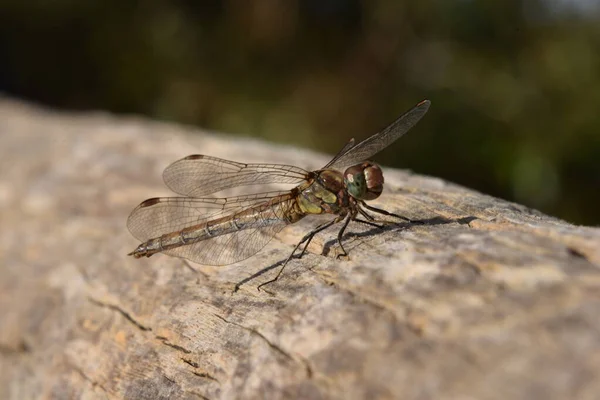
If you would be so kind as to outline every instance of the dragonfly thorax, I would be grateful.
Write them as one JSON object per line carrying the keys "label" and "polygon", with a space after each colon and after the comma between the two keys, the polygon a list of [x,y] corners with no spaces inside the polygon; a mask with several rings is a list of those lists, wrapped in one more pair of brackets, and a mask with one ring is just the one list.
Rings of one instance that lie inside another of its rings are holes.
{"label": "dragonfly thorax", "polygon": [[383,190],[383,186],[384,180],[381,168],[377,164],[367,161],[350,167],[344,172],[344,183],[349,194],[353,197],[360,200],[372,200],[380,196]]}

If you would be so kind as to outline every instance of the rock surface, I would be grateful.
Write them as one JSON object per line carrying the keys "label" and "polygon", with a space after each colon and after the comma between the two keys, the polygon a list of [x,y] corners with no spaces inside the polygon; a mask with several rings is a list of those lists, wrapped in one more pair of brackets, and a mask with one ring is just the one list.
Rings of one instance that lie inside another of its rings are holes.
{"label": "rock surface", "polygon": [[[600,229],[572,225],[519,205],[493,198],[438,179],[385,168],[386,192],[372,204],[423,221],[424,225],[394,224],[381,231],[354,223],[344,239],[350,260],[336,260],[335,227],[318,236],[303,259],[290,262],[280,280],[257,292],[256,286],[274,276],[276,267],[320,218],[308,218],[283,230],[266,248],[250,259],[225,267],[201,266],[163,255],[137,260],[126,256],[138,243],[124,227],[129,212],[143,199],[170,194],[161,181],[162,170],[172,161],[197,152],[239,161],[287,163],[315,170],[328,158],[311,152],[131,117],[114,117],[104,113],[62,114],[3,98],[0,103],[0,399],[56,398],[203,399],[257,398],[426,399],[598,399],[600,390]],[[240,291],[232,290],[242,280]]]}

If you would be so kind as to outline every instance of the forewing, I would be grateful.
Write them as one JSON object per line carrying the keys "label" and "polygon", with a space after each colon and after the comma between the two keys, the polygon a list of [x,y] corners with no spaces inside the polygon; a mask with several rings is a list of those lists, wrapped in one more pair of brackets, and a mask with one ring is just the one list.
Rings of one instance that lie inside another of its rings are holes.
{"label": "forewing", "polygon": [[164,183],[173,191],[182,195],[194,197],[201,197],[227,189],[240,186],[277,183],[290,184],[297,184],[307,179],[308,172],[301,168],[288,165],[276,164],[246,164],[203,155],[191,155],[175,162],[166,168],[163,174]]}
{"label": "forewing", "polygon": [[329,168],[343,169],[350,166],[366,160],[388,146],[407,132],[423,117],[430,107],[430,100],[424,100],[405,113],[387,127],[378,133],[368,138],[351,148],[328,164]]}

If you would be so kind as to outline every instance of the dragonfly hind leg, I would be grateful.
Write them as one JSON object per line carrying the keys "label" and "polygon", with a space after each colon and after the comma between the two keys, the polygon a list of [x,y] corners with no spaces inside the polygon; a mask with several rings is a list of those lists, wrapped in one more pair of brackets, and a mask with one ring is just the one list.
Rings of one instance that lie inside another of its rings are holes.
{"label": "dragonfly hind leg", "polygon": [[293,258],[296,252],[303,243],[304,245],[303,249],[297,258],[301,258],[305,253],[310,243],[316,234],[320,232],[341,221],[341,217],[336,217],[335,219],[323,224],[319,225],[310,232],[304,236],[301,240],[295,247],[288,258],[284,262],[282,266],[274,278],[261,284],[257,288],[257,290],[266,285],[274,282],[278,280],[285,267],[289,261]]}

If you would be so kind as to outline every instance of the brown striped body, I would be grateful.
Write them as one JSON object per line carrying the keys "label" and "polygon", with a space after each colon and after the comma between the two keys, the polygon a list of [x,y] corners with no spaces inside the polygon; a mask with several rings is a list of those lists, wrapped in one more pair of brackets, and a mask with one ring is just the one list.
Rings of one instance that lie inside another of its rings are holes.
{"label": "brown striped body", "polygon": [[[182,230],[165,234],[159,237],[153,238],[141,244],[131,253],[136,259],[144,256],[149,257],[157,253],[209,239],[222,235],[230,234],[241,230],[266,226],[270,224],[280,223],[282,219],[290,223],[296,222],[309,214],[320,214],[325,213],[346,215],[349,197],[344,190],[343,181],[343,176],[339,171],[331,170],[322,170],[314,173],[314,177],[310,181],[295,188],[288,194],[275,197],[264,203],[245,209],[234,214],[188,227]],[[159,199],[149,199],[140,206],[154,206]]]}
{"label": "brown striped body", "polygon": [[189,227],[179,231],[166,234],[149,240],[141,244],[131,253],[135,258],[148,257],[159,252],[213,238],[213,237],[232,233],[242,230],[281,222],[282,217],[290,223],[296,222],[306,215],[300,213],[295,199],[289,195],[282,195],[262,204],[248,208],[232,215],[224,217]]}

